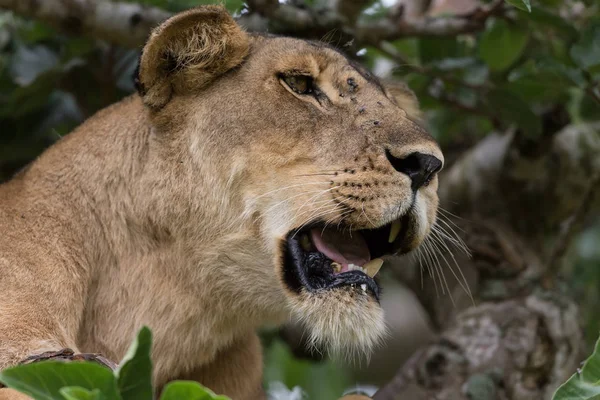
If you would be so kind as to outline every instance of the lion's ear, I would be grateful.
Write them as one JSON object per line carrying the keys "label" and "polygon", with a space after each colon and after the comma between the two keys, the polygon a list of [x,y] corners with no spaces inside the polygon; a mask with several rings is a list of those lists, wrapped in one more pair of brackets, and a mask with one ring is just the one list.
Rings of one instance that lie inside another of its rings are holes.
{"label": "lion's ear", "polygon": [[220,75],[240,64],[248,53],[249,37],[222,6],[202,6],[176,15],[164,22],[152,32],[143,50],[136,80],[136,86],[146,105],[154,109],[159,109],[169,102],[174,93],[183,94],[203,88]]}
{"label": "lion's ear", "polygon": [[404,82],[395,80],[383,80],[383,84],[391,98],[395,101],[397,105],[405,111],[410,119],[416,122],[422,123],[423,119],[422,113],[419,106],[419,102],[413,91]]}

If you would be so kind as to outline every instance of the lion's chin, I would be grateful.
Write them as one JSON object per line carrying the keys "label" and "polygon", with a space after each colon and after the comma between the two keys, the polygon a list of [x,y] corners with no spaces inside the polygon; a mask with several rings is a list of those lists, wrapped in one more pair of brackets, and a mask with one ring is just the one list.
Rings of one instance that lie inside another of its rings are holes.
{"label": "lion's chin", "polygon": [[381,343],[387,332],[384,320],[384,313],[378,302],[369,294],[354,290],[349,287],[342,287],[320,292],[311,292],[305,291],[292,299],[292,309],[295,316],[304,326],[308,335],[308,344],[317,352],[327,351],[331,357],[355,361],[367,360],[375,347]]}
{"label": "lion's chin", "polygon": [[415,241],[417,224],[415,213],[407,213],[398,219],[382,226],[355,230],[344,224],[329,225],[319,221],[291,230],[280,242],[281,254],[280,258],[281,280],[288,293],[293,316],[303,324],[308,335],[308,344],[319,352],[327,351],[333,358],[344,358],[358,361],[367,359],[374,347],[382,341],[386,333],[383,311],[379,303],[380,288],[376,276],[384,261],[381,257],[410,251]]}

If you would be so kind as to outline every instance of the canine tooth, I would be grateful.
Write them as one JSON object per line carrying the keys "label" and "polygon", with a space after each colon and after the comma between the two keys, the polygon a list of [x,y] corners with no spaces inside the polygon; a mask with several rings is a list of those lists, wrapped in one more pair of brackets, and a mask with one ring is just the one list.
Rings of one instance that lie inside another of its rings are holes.
{"label": "canine tooth", "polygon": [[362,291],[366,293],[367,285],[365,284],[361,284],[361,287]]}
{"label": "canine tooth", "polygon": [[393,243],[396,239],[401,229],[401,224],[400,220],[397,220],[391,223],[390,232],[388,241],[389,243]]}
{"label": "canine tooth", "polygon": [[384,260],[380,258],[376,258],[363,265],[364,272],[371,277],[374,277],[378,272],[383,264]]}
{"label": "canine tooth", "polygon": [[331,265],[334,271],[334,272],[338,273],[341,272],[342,266],[342,265],[336,262],[332,262]]}
{"label": "canine tooth", "polygon": [[311,250],[311,244],[307,234],[303,234],[300,239],[300,243],[303,249],[308,252]]}

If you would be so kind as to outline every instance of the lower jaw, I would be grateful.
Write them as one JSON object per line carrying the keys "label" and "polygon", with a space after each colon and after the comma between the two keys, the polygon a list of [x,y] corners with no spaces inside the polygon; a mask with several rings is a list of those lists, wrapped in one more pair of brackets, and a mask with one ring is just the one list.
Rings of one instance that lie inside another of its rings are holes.
{"label": "lower jaw", "polygon": [[[282,279],[289,289],[296,293],[304,291],[313,292],[321,292],[344,287],[348,287],[369,295],[378,301],[380,290],[379,286],[373,278],[377,271],[373,271],[368,275],[360,268],[348,271],[347,264],[341,272],[338,264],[313,247],[309,249],[303,242],[306,238],[306,231],[291,231],[282,244]],[[393,234],[384,230],[356,231],[359,235],[365,235],[365,242],[371,242],[368,246],[372,255],[379,257],[394,251],[394,246],[400,250],[404,241],[390,243],[389,238],[406,237],[409,230],[406,223],[405,226],[397,228]]]}
{"label": "lower jaw", "polygon": [[386,326],[382,308],[372,295],[353,290],[349,285],[330,290],[311,292],[303,290],[300,294],[290,297],[290,303],[294,317],[303,325],[307,345],[310,351],[320,354],[326,353],[333,358],[358,361],[368,358],[374,348],[382,341],[386,334]]}

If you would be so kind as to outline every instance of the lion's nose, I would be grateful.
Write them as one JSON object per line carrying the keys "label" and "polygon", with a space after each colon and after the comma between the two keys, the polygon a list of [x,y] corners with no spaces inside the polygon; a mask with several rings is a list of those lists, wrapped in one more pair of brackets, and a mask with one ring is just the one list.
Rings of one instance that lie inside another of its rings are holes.
{"label": "lion's nose", "polygon": [[386,149],[386,156],[392,166],[396,170],[409,176],[412,182],[411,188],[416,191],[424,185],[427,184],[442,167],[442,161],[435,156],[418,152],[414,152],[403,158],[399,158],[392,155],[390,151]]}

